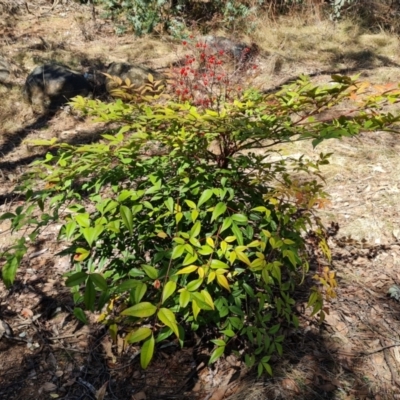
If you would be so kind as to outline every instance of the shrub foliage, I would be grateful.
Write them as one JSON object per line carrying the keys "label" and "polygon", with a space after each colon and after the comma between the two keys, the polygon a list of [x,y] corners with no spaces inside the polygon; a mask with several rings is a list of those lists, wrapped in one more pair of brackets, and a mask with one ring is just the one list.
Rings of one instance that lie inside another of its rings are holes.
{"label": "shrub foliage", "polygon": [[[154,91],[152,97],[131,91],[129,104],[119,99],[110,104],[78,97],[73,102],[76,109],[114,127],[97,143],[74,145],[52,141],[34,141],[35,145],[50,146],[45,160],[36,160],[18,188],[26,197],[26,204],[3,215],[1,219],[10,219],[13,230],[31,228],[29,236],[23,237],[4,253],[6,262],[2,269],[2,278],[8,286],[12,284],[29,243],[52,223],[62,224],[58,238],[66,247],[61,254],[70,254],[74,269],[67,276],[66,285],[71,287],[76,305],[75,316],[86,322],[85,310],[98,312],[98,320],[107,325],[113,338],[121,326],[129,327],[126,343],[141,343],[141,365],[147,368],[157,345],[173,334],[183,346],[189,329],[201,331],[214,347],[210,359],[212,363],[229,350],[243,356],[248,366],[256,364],[259,373],[272,373],[270,359],[275,353],[282,354],[285,325],[299,326],[294,308],[294,291],[306,279],[314,277],[308,304],[323,318],[323,298],[334,295],[335,278],[329,267],[329,253],[316,209],[323,206],[325,197],[318,167],[328,163],[328,155],[320,154],[317,160],[296,159],[282,155],[276,145],[301,140],[312,140],[315,146],[322,140],[356,135],[360,130],[386,129],[400,119],[379,109],[385,103],[398,101],[398,91],[361,95],[367,88],[346,77],[333,76],[330,85],[315,87],[305,77],[276,93],[266,95],[251,89],[233,101],[219,102],[217,107],[196,107],[187,101],[175,101]],[[309,231],[313,231],[328,260],[320,275],[311,273],[305,236]],[[351,102],[351,117],[344,115],[333,120],[320,120],[314,116],[344,101]]]}

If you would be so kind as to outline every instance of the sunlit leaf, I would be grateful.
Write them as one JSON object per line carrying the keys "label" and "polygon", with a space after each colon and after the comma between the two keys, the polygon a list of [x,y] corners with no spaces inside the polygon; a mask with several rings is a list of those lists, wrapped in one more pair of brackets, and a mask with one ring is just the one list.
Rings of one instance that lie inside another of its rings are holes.
{"label": "sunlit leaf", "polygon": [[125,339],[127,343],[134,343],[139,342],[146,339],[147,338],[152,334],[152,330],[149,328],[145,327],[141,327],[136,330],[131,332],[127,335]]}
{"label": "sunlit leaf", "polygon": [[176,282],[172,281],[168,281],[164,287],[162,295],[162,299],[161,302],[162,304],[175,292],[176,288]]}
{"label": "sunlit leaf", "polygon": [[152,316],[156,312],[157,308],[157,307],[152,304],[148,302],[142,302],[126,309],[121,312],[121,315],[133,316],[134,317],[144,318]]}

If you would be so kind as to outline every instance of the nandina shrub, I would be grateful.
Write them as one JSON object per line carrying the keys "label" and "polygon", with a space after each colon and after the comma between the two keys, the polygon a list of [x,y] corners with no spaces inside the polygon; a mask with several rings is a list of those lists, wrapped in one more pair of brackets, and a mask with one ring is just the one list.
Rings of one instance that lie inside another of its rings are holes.
{"label": "nandina shrub", "polygon": [[240,44],[236,44],[226,39],[221,38],[221,43],[218,43],[218,38],[207,39],[207,37],[196,41],[191,38],[182,42],[187,52],[178,66],[172,67],[169,76],[169,82],[172,91],[172,95],[182,102],[188,101],[197,107],[218,109],[228,102],[232,102],[242,96],[244,88],[249,86],[249,82],[253,81],[258,71],[255,55],[255,49],[250,46],[244,47]]}
{"label": "nandina shrub", "polygon": [[[309,305],[323,318],[323,294],[332,295],[335,284],[334,273],[329,270],[329,255],[317,211],[324,203],[325,195],[319,171],[320,165],[327,163],[327,156],[322,154],[317,160],[294,159],[289,157],[276,158],[276,144],[299,140],[312,140],[315,145],[325,139],[356,135],[362,129],[378,130],[386,128],[400,120],[399,116],[377,111],[384,102],[398,102],[399,92],[394,91],[358,99],[363,88],[349,78],[335,76],[329,86],[314,86],[305,78],[275,94],[264,95],[254,91],[245,92],[239,99],[221,104],[217,109],[196,107],[189,103],[153,101],[149,98],[127,104],[119,100],[110,104],[78,98],[72,104],[83,113],[120,126],[119,130],[104,134],[100,143],[73,145],[51,141],[33,141],[39,145],[48,145],[54,150],[43,160],[37,160],[21,181],[19,191],[26,196],[26,204],[0,217],[11,221],[13,230],[33,228],[29,237],[32,242],[50,223],[60,224],[59,239],[67,247],[62,254],[69,254],[74,267],[67,275],[66,285],[71,287],[76,304],[75,315],[86,323],[84,308],[89,312],[98,311],[98,321],[108,326],[113,339],[127,329],[126,344],[141,343],[141,366],[147,367],[158,345],[175,335],[183,346],[189,329],[205,332],[214,348],[210,354],[211,363],[230,350],[244,359],[248,367],[256,364],[259,372],[273,373],[270,362],[272,356],[283,352],[285,325],[299,326],[295,310],[293,292],[310,274],[305,234],[311,231],[328,258],[310,293]],[[18,266],[28,250],[28,241],[24,236],[2,254],[7,259],[2,269],[2,277],[7,285],[13,284]],[[354,102],[351,113],[330,121],[317,120],[313,116],[345,100]],[[217,143],[218,151],[210,151],[211,143]]]}

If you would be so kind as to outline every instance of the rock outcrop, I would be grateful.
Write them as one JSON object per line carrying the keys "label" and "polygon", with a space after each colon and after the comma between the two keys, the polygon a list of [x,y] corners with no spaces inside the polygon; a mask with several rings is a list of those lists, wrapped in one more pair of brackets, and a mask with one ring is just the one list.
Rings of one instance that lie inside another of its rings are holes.
{"label": "rock outcrop", "polygon": [[30,73],[26,80],[24,88],[24,97],[32,106],[34,111],[43,112],[47,110],[54,110],[74,97],[78,95],[87,96],[92,92],[92,86],[84,76],[64,66],[55,64],[46,64],[37,67]]}
{"label": "rock outcrop", "polygon": [[[106,72],[108,75],[115,76],[121,78],[124,82],[128,77],[131,82],[135,86],[139,87],[143,85],[148,82],[148,75],[151,74],[155,81],[162,80],[164,79],[163,75],[156,71],[150,68],[140,65],[131,64],[122,62],[112,62],[108,67]],[[114,84],[109,78],[106,78],[106,90],[109,92],[116,87]]]}
{"label": "rock outcrop", "polygon": [[210,35],[201,37],[200,42],[205,43],[211,50],[215,50],[216,52],[221,51],[230,56],[237,63],[244,63],[255,57],[259,53],[259,49],[257,45],[253,43],[254,44],[249,45],[245,43],[236,42],[230,39],[223,37]]}

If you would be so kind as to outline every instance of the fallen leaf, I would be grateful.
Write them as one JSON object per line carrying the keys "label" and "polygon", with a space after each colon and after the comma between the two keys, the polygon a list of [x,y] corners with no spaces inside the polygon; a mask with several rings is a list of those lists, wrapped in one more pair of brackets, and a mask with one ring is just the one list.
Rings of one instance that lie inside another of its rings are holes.
{"label": "fallen leaf", "polygon": [[146,400],[147,397],[146,396],[145,392],[142,391],[137,393],[132,396],[132,400]]}
{"label": "fallen leaf", "polygon": [[42,387],[42,388],[44,391],[49,392],[53,391],[57,389],[57,385],[55,385],[55,384],[51,382],[49,382],[45,383]]}
{"label": "fallen leaf", "polygon": [[33,313],[31,309],[27,308],[23,308],[21,311],[21,316],[27,319],[33,317]]}
{"label": "fallen leaf", "polygon": [[105,382],[99,390],[97,390],[95,395],[96,399],[97,400],[103,400],[106,394],[107,384],[108,386],[108,382],[109,381]]}

